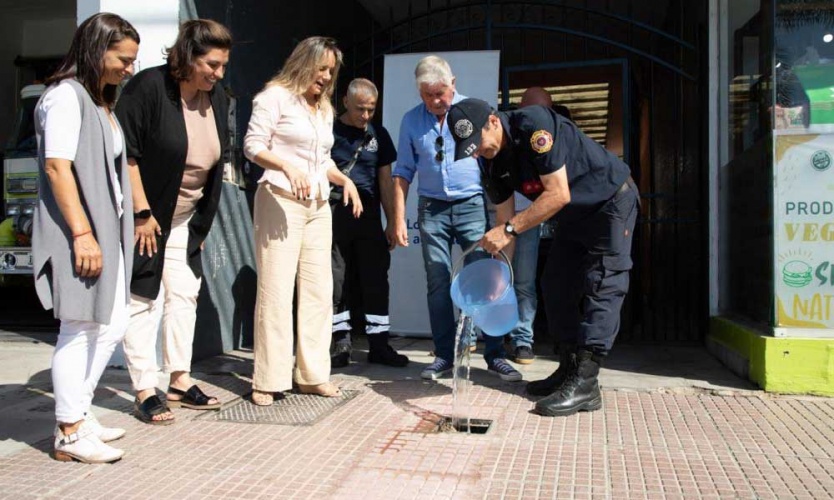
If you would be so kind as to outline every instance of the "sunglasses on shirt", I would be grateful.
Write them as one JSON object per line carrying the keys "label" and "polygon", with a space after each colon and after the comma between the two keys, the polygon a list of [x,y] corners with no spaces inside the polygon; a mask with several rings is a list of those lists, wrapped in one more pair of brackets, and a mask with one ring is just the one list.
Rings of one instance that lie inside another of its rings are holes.
{"label": "sunglasses on shirt", "polygon": [[435,147],[436,151],[435,160],[438,162],[442,162],[444,158],[444,140],[443,136],[438,136],[435,142]]}

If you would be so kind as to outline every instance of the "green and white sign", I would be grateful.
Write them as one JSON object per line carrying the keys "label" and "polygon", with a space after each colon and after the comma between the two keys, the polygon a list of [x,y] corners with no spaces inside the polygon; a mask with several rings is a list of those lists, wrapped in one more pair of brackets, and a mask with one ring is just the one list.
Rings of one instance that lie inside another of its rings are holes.
{"label": "green and white sign", "polygon": [[776,165],[774,175],[775,292],[776,300],[775,322],[777,327],[789,327],[834,329],[834,169],[831,162],[834,157],[834,134],[816,135],[780,135],[776,137]]}

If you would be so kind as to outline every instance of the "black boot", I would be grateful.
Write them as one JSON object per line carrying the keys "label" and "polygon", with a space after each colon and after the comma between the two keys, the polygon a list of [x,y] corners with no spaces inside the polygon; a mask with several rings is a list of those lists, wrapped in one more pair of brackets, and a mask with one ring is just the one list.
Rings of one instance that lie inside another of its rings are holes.
{"label": "black boot", "polygon": [[393,367],[404,367],[408,364],[409,360],[406,356],[397,353],[388,343],[389,337],[389,332],[383,332],[368,335],[369,346],[368,359],[368,363],[381,364]]}
{"label": "black boot", "polygon": [[331,354],[331,368],[337,368],[346,367],[350,364],[352,348],[349,334],[345,331],[333,332],[333,346]]}
{"label": "black boot", "polygon": [[575,368],[570,371],[561,387],[549,396],[537,402],[534,412],[546,416],[568,416],[580,411],[594,411],[602,408],[602,400],[598,382],[601,359],[589,351],[581,349],[577,351]]}
{"label": "black boot", "polygon": [[571,368],[576,364],[576,344],[561,344],[559,353],[560,357],[559,365],[557,369],[545,379],[529,382],[526,387],[527,394],[538,396],[546,396],[554,393],[564,381]]}

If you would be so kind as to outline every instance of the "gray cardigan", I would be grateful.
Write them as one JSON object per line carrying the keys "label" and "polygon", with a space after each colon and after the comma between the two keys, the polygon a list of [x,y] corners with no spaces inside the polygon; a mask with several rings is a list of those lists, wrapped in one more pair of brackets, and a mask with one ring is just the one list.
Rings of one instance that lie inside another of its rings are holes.
{"label": "gray cardigan", "polygon": [[[39,184],[38,205],[35,211],[32,240],[35,284],[37,293],[44,308],[54,310],[54,317],[63,320],[91,321],[102,324],[110,323],[115,297],[120,244],[124,254],[125,292],[126,304],[130,299],[129,287],[133,260],[133,212],[131,187],[124,152],[115,160],[110,123],[104,110],[95,104],[84,87],[73,78],[70,82],[78,97],[82,117],[79,141],[73,167],[82,204],[102,253],[102,272],[98,278],[83,278],[75,273],[72,234],[59,209],[44,169],[45,153],[41,121],[35,120],[38,144]],[[115,169],[123,194],[123,216],[119,219],[116,204],[114,187],[111,180],[110,169]],[[45,92],[44,97],[56,87],[52,86]]]}

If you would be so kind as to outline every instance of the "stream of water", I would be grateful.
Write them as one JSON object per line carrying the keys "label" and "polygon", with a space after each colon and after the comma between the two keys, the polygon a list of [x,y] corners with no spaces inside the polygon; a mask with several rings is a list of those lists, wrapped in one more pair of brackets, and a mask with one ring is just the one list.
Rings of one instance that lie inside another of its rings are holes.
{"label": "stream of water", "polygon": [[470,404],[469,399],[470,373],[470,345],[472,341],[472,332],[473,326],[471,318],[462,312],[458,320],[456,329],[452,391],[452,399],[451,422],[454,429],[465,429],[469,433],[470,421]]}

